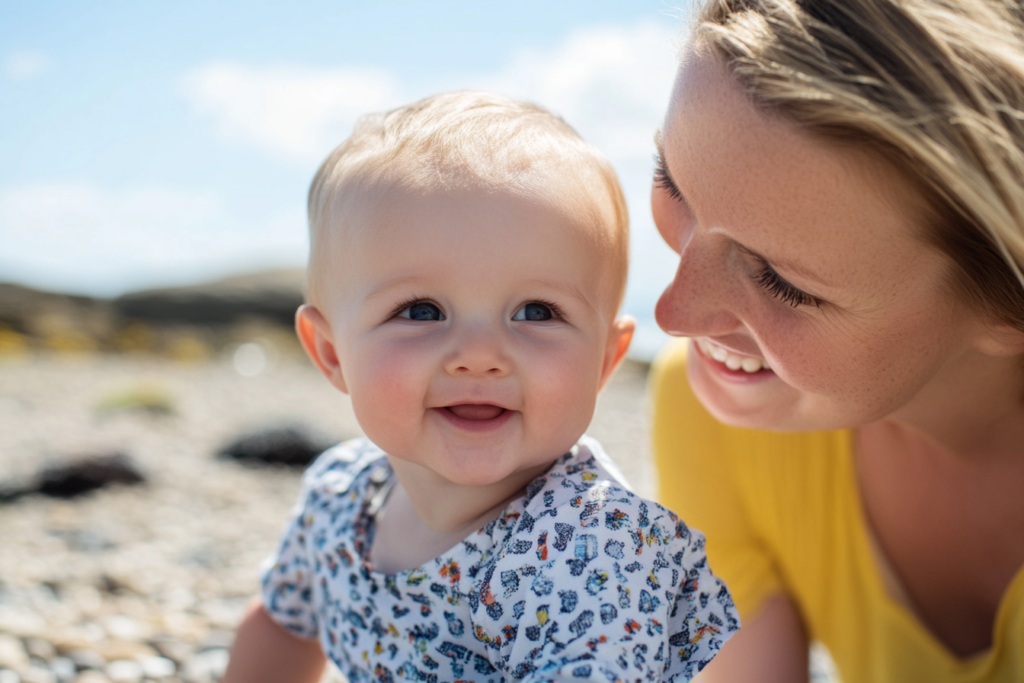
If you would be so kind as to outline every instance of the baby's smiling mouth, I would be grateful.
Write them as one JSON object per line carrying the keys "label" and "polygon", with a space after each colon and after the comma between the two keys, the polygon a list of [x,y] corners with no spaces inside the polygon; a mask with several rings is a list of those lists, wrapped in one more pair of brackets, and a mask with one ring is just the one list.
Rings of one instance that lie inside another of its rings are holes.
{"label": "baby's smiling mouth", "polygon": [[499,406],[487,404],[459,404],[444,407],[445,409],[457,417],[465,420],[478,421],[483,421],[495,419],[507,411]]}

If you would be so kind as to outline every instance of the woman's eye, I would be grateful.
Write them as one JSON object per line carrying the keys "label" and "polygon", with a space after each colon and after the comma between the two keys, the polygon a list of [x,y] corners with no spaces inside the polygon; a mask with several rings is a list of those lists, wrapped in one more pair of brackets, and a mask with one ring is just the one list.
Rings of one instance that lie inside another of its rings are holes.
{"label": "woman's eye", "polygon": [[511,319],[518,321],[546,321],[555,318],[555,313],[549,305],[537,302],[532,302],[524,305],[517,310]]}
{"label": "woman's eye", "polygon": [[417,302],[406,307],[399,313],[399,317],[405,318],[416,321],[442,321],[446,319],[441,309],[436,305],[428,302]]}
{"label": "woman's eye", "polygon": [[655,155],[655,159],[654,182],[655,186],[667,192],[672,199],[678,200],[682,200],[682,194],[668,172],[667,167],[660,153]]}
{"label": "woman's eye", "polygon": [[802,305],[812,305],[820,308],[821,300],[798,289],[786,281],[766,262],[762,262],[761,269],[756,277],[759,285],[775,298],[795,308]]}

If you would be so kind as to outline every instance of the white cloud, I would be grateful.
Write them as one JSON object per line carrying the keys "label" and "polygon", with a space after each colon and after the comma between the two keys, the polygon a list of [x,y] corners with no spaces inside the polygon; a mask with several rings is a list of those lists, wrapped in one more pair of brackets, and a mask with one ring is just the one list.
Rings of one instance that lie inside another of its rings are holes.
{"label": "white cloud", "polygon": [[559,113],[585,137],[613,159],[631,158],[641,155],[649,159],[653,132],[663,117],[676,66],[678,30],[648,19],[630,26],[585,28],[572,32],[555,50],[522,52],[503,71],[483,80],[483,86],[520,98],[537,102]]}
{"label": "white cloud", "polygon": [[229,63],[217,63],[201,67],[187,74],[181,82],[182,93],[197,113],[213,118],[222,139],[251,146],[291,159],[303,161],[320,160],[333,147],[348,136],[355,121],[363,114],[396,105],[399,101],[397,80],[386,70],[353,68],[329,69],[282,67],[261,68]]}
{"label": "white cloud", "polygon": [[209,64],[189,72],[181,81],[181,92],[196,112],[213,120],[222,139],[291,159],[318,160],[347,135],[360,115],[389,108],[436,90],[478,87],[537,102],[559,113],[612,158],[649,156],[652,135],[664,112],[676,62],[677,29],[648,19],[629,26],[585,28],[571,32],[560,45],[548,51],[530,50],[513,55],[507,67],[492,74],[455,74],[433,83],[405,84],[387,70],[359,68],[257,67],[228,63]]}
{"label": "white cloud", "polygon": [[25,80],[40,76],[47,72],[51,66],[51,61],[47,56],[39,52],[31,51],[22,51],[11,54],[4,60],[3,67],[4,74],[8,79],[16,81]]}
{"label": "white cloud", "polygon": [[5,278],[52,288],[110,296],[133,288],[214,276],[239,267],[302,262],[306,250],[304,219],[299,212],[274,216],[255,226],[233,218],[218,194],[156,187],[138,187],[117,191],[86,184],[67,183],[63,184],[30,184],[0,188],[0,270]]}

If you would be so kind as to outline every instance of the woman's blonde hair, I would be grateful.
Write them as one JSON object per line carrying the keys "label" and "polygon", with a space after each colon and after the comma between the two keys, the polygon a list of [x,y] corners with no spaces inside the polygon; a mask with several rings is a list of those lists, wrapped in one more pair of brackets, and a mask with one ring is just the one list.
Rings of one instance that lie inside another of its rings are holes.
{"label": "woman's blonde hair", "polygon": [[826,138],[873,149],[896,166],[921,189],[930,208],[925,239],[949,256],[957,269],[950,281],[958,294],[985,313],[1024,331],[1024,7],[1015,0],[705,0],[693,38],[696,51],[713,50],[756,106]]}

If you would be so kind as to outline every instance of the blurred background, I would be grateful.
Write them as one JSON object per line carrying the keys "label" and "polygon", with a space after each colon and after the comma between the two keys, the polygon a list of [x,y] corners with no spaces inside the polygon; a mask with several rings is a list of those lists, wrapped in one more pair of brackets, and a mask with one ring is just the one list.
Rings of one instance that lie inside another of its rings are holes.
{"label": "blurred background", "polygon": [[641,322],[633,354],[648,359],[665,339],[652,320],[653,303],[673,271],[673,258],[654,230],[648,206],[654,131],[660,125],[671,84],[686,12],[664,0],[523,2],[509,3],[471,1],[358,3],[349,1],[284,3],[185,0],[173,3],[50,1],[4,3],[0,22],[0,281],[56,292],[110,298],[137,291],[203,283],[234,275],[276,271],[276,287],[293,286],[307,250],[304,199],[311,178],[326,153],[347,136],[357,117],[447,89],[482,88],[537,102],[562,116],[612,159],[625,187],[633,224],[633,261],[625,309]]}
{"label": "blurred background", "polygon": [[632,356],[601,396],[591,428],[640,493],[654,494],[647,444],[645,405],[647,362],[666,339],[653,322],[653,306],[676,264],[654,229],[648,206],[655,132],[663,118],[688,12],[661,0],[380,1],[290,2],[180,0],[174,3],[38,0],[0,3],[0,683],[205,683],[218,680],[234,630],[298,493],[303,464],[329,443],[361,434],[347,397],[332,389],[303,357],[291,330],[307,247],[304,208],[307,187],[322,158],[347,135],[357,117],[447,89],[482,88],[537,102],[562,116],[611,159],[624,184],[632,220],[632,264],[625,309],[640,321]]}

